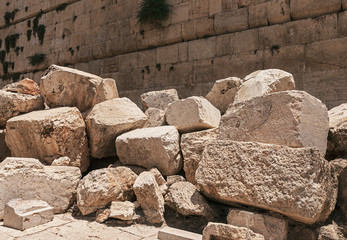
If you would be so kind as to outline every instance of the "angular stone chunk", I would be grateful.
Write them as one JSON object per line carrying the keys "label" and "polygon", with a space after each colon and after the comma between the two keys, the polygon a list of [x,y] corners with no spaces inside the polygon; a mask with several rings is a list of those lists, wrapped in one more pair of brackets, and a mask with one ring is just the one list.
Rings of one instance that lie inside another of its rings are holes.
{"label": "angular stone chunk", "polygon": [[289,73],[278,69],[269,69],[267,70],[262,70],[254,72],[249,75],[245,77],[245,82],[241,86],[237,92],[235,96],[234,103],[245,101],[251,99],[255,97],[266,95],[271,93],[289,90],[295,90],[295,84],[293,76]]}
{"label": "angular stone chunk", "polygon": [[151,108],[155,108],[159,109],[164,110],[168,107],[169,104],[175,101],[179,100],[178,94],[176,90],[177,89],[166,89],[168,90],[154,91],[148,92],[141,95],[141,100],[146,109]]}
{"label": "angular stone chunk", "polygon": [[116,138],[123,133],[134,129],[143,127],[145,125],[147,118],[145,114],[131,101],[127,98],[118,98],[110,100],[95,105],[92,110],[88,115],[86,119],[86,122],[89,139],[89,144],[91,148],[91,156],[95,158],[102,158],[114,156],[116,155],[115,142]]}
{"label": "angular stone chunk", "polygon": [[347,159],[336,159],[332,161],[328,163],[330,163],[332,167],[334,167],[338,177],[338,191],[337,204],[345,215],[346,217],[347,211]]}
{"label": "angular stone chunk", "polygon": [[23,230],[40,225],[44,224],[53,220],[54,216],[53,207],[49,206],[47,202],[40,200],[30,200],[14,199],[7,203],[6,202],[4,213],[4,226],[11,227],[16,229]]}
{"label": "angular stone chunk", "polygon": [[112,201],[110,208],[110,215],[109,217],[118,219],[123,220],[131,220],[135,214],[135,205],[131,202],[127,201],[123,202],[117,201]]}
{"label": "angular stone chunk", "polygon": [[3,219],[4,209],[4,204],[13,199],[20,198],[26,200],[30,199],[46,201],[50,206],[54,207],[54,213],[62,213],[68,209],[75,199],[76,189],[81,176],[80,170],[76,167],[54,166],[44,166],[37,159],[8,157],[4,161],[0,163],[0,219]]}
{"label": "angular stone chunk", "polygon": [[334,170],[315,148],[291,148],[283,146],[250,142],[216,141],[208,145],[203,153],[203,157],[196,172],[197,186],[201,193],[210,198],[226,204],[239,203],[278,212],[300,222],[311,224],[325,220],[335,207],[337,194],[337,179]]}
{"label": "angular stone chunk", "polygon": [[202,240],[212,240],[216,239],[235,240],[263,240],[266,238],[260,234],[255,233],[251,230],[247,228],[243,227],[237,227],[232,225],[220,223],[209,222],[207,226],[204,228],[203,232],[203,236]]}
{"label": "angular stone chunk", "polygon": [[5,137],[6,131],[5,129],[1,130],[0,128],[0,162],[6,158],[6,157],[10,157],[11,155],[11,153],[5,141]]}
{"label": "angular stone chunk", "polygon": [[285,91],[271,94],[235,104],[229,108],[227,112],[222,118],[220,126],[219,139],[229,139],[237,141],[250,141],[268,143],[288,146],[293,147],[313,147],[318,149],[324,157],[326,151],[328,130],[329,128],[328,115],[326,107],[320,100],[303,91]]}
{"label": "angular stone chunk", "polygon": [[208,143],[212,141],[217,139],[218,133],[218,129],[212,129],[208,130],[183,134],[181,138],[181,148],[184,160],[184,168],[186,179],[190,182],[194,184],[196,183],[195,172],[198,167],[201,160],[203,151]]}
{"label": "angular stone chunk", "polygon": [[179,134],[176,128],[172,126],[164,126],[160,127],[137,129],[127,133],[123,134],[116,139],[116,144],[117,154],[121,163],[125,164],[142,166],[148,169],[155,167],[164,175],[172,175],[178,173],[182,167],[183,163],[180,155],[179,138]]}
{"label": "angular stone chunk", "polygon": [[86,215],[96,211],[97,210],[105,207],[105,206],[113,201],[126,201],[131,200],[134,196],[133,185],[137,177],[137,175],[127,167],[117,167],[115,168],[106,168],[95,170],[87,174],[80,182],[77,189],[77,205],[83,215]]}
{"label": "angular stone chunk", "polygon": [[39,96],[40,94],[39,85],[38,87],[37,83],[30,79],[26,78],[20,81],[5,86],[2,90],[9,92],[24,94],[27,94],[35,96]]}
{"label": "angular stone chunk", "polygon": [[138,201],[146,217],[146,220],[151,223],[160,223],[164,221],[164,199],[161,193],[158,185],[153,174],[149,172],[142,172],[138,177],[135,182],[133,187]]}
{"label": "angular stone chunk", "polygon": [[160,109],[154,108],[148,108],[145,113],[145,114],[148,118],[148,119],[144,127],[154,127],[161,126],[165,125],[166,121],[165,120],[165,111]]}
{"label": "angular stone chunk", "polygon": [[244,227],[249,229],[264,236],[265,240],[286,240],[288,231],[288,220],[283,218],[275,217],[269,215],[251,212],[240,210],[233,209],[229,211],[227,218],[227,223],[239,227]]}
{"label": "angular stone chunk", "polygon": [[329,119],[329,126],[328,145],[327,154],[331,156],[347,156],[347,103],[345,103],[332,109],[328,111]]}
{"label": "angular stone chunk", "polygon": [[206,99],[214,106],[218,109],[220,110],[221,114],[224,114],[228,108],[228,106],[234,102],[234,100],[236,93],[243,82],[243,80],[239,78],[235,77],[230,77],[225,79],[217,80],[214,85],[210,92],[206,95]]}
{"label": "angular stone chunk", "polygon": [[162,192],[163,196],[165,195],[168,189],[168,187],[166,181],[160,172],[157,168],[153,168],[148,172],[151,172],[154,176],[161,192]]}
{"label": "angular stone chunk", "polygon": [[215,128],[219,126],[221,116],[220,111],[216,108],[208,101],[205,98],[193,96],[185,99],[176,101],[170,104],[166,112],[166,120],[168,124],[174,126],[181,132],[189,132],[208,129],[211,128]]}
{"label": "angular stone chunk", "polygon": [[12,153],[12,156],[19,157],[29,157],[36,158],[45,163],[51,164],[53,160],[62,156],[68,156],[71,160],[71,165],[80,168],[82,172],[86,171],[89,165],[89,153],[88,142],[86,134],[86,126],[80,113],[77,108],[66,107],[52,109],[32,112],[15,117],[9,120],[7,124],[6,141],[8,146]]}
{"label": "angular stone chunk", "polygon": [[77,107],[82,112],[83,112],[91,108],[96,104],[103,101],[115,98],[118,98],[118,93],[115,81],[111,79],[103,79],[95,75],[74,69],[55,65],[51,65],[45,76],[42,77],[40,83],[40,90],[46,104],[52,108],[62,106],[66,106]]}

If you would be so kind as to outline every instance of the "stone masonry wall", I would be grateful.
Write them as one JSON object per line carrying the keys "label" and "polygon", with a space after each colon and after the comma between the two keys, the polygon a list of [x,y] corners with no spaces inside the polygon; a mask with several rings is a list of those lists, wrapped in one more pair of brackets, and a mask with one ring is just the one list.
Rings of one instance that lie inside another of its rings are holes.
{"label": "stone masonry wall", "polygon": [[[322,100],[330,108],[347,101],[347,0],[168,0],[173,7],[172,15],[160,28],[138,23],[136,16],[141,0],[12,0],[5,0],[0,3],[0,66],[1,86],[20,78],[28,77],[38,81],[50,64],[65,65],[106,77],[115,78],[121,95],[126,96],[139,104],[139,94],[151,90],[170,88],[176,88],[181,97],[206,94],[215,80],[231,76],[243,77],[256,69],[279,68],[294,74],[298,89],[306,91]],[[30,63],[29,57],[37,54],[45,54],[45,60],[41,63],[34,65]]]}

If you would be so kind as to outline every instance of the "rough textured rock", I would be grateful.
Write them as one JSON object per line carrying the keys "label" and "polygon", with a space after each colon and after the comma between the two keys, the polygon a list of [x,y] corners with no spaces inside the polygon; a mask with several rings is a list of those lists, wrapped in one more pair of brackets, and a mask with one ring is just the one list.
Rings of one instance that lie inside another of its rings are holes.
{"label": "rough textured rock", "polygon": [[227,218],[227,223],[239,227],[244,227],[249,229],[264,236],[265,240],[286,240],[288,231],[288,222],[285,218],[274,217],[269,215],[251,212],[240,210],[233,209],[229,211]]}
{"label": "rough textured rock", "polygon": [[328,146],[327,153],[328,155],[337,156],[347,156],[347,103],[346,103],[332,109],[328,111],[329,117],[329,125]]}
{"label": "rough textured rock", "polygon": [[134,129],[143,127],[147,120],[146,116],[133,102],[126,98],[116,98],[118,99],[109,100],[95,105],[87,117],[86,122],[89,139],[89,144],[91,148],[91,156],[95,158],[103,158],[117,155],[116,154],[115,143],[116,138],[123,133]]}
{"label": "rough textured rock", "polygon": [[278,212],[300,222],[311,224],[325,220],[335,207],[337,194],[337,180],[335,171],[316,149],[308,148],[291,148],[283,146],[250,142],[217,141],[208,145],[203,153],[203,157],[196,172],[197,188],[206,196],[217,201],[228,204],[239,203]]}
{"label": "rough textured rock", "polygon": [[193,96],[185,99],[176,101],[170,104],[166,111],[166,120],[168,124],[174,126],[181,132],[189,132],[208,129],[211,128],[215,128],[219,126],[221,115],[218,109],[214,107],[211,103],[204,98],[200,97]]}
{"label": "rough textured rock", "polygon": [[166,89],[168,90],[154,91],[148,92],[141,95],[141,100],[146,109],[149,108],[155,108],[159,109],[164,110],[168,107],[169,104],[175,101],[179,100],[178,94],[176,90],[177,89]]}
{"label": "rough textured rock", "polygon": [[154,176],[161,192],[162,192],[163,196],[167,193],[168,187],[166,181],[160,172],[157,168],[153,168],[148,172],[151,172]]}
{"label": "rough textured rock", "polygon": [[109,219],[111,213],[110,209],[98,209],[96,212],[96,216],[95,221],[99,223],[102,223]]}
{"label": "rough textured rock", "polygon": [[158,185],[153,174],[149,172],[142,172],[138,177],[135,182],[133,187],[138,201],[142,208],[148,222],[153,223],[160,223],[164,221],[164,215],[163,217],[164,209],[164,199],[161,193]]}
{"label": "rough textured rock", "polygon": [[320,227],[318,230],[318,240],[335,240],[346,239],[346,237],[340,230],[338,226],[334,221],[333,223],[325,226]]}
{"label": "rough textured rock", "polygon": [[80,182],[77,189],[77,205],[83,215],[86,215],[96,211],[97,209],[104,208],[105,206],[113,201],[125,201],[133,199],[134,195],[133,189],[133,185],[137,177],[137,175],[127,167],[118,167],[114,168],[106,168],[95,170],[87,174]]}
{"label": "rough textured rock", "polygon": [[6,158],[6,157],[10,157],[11,155],[11,153],[5,141],[5,137],[6,131],[5,129],[1,130],[0,128],[0,162]]}
{"label": "rough textured rock", "polygon": [[53,161],[51,165],[52,166],[73,166],[73,163],[69,157],[65,156],[66,157],[61,157],[54,160]]}
{"label": "rough textured rock", "polygon": [[68,156],[71,160],[72,165],[80,168],[82,172],[86,171],[89,165],[89,153],[88,142],[86,134],[86,126],[80,113],[77,108],[67,107],[59,108],[32,112],[15,117],[9,120],[7,124],[6,141],[9,148],[13,156],[18,157],[29,157],[36,158],[45,163],[51,164],[53,160],[62,156]]}
{"label": "rough textured rock", "polygon": [[290,225],[289,227],[288,236],[287,240],[317,240],[318,238],[318,234],[316,230],[317,229],[307,227],[307,225],[294,225],[296,226]]}
{"label": "rough textured rock", "polygon": [[337,204],[340,208],[340,209],[347,217],[347,159],[337,159],[330,162],[330,163],[335,170],[337,174],[338,178],[338,191]]}
{"label": "rough textured rock", "polygon": [[250,141],[268,143],[288,146],[293,147],[314,147],[318,149],[324,157],[326,150],[329,125],[328,115],[326,107],[321,101],[305,92],[301,91],[286,91],[271,94],[235,104],[229,108],[226,114],[222,117],[218,139],[229,139],[237,141]]}
{"label": "rough textured rock", "polygon": [[157,108],[148,108],[145,113],[145,114],[148,118],[148,119],[144,127],[154,127],[161,126],[165,125],[166,121],[165,120],[165,111]]}
{"label": "rough textured rock", "polygon": [[6,226],[21,230],[23,230],[40,225],[44,224],[53,220],[54,214],[53,207],[49,206],[47,202],[40,200],[30,200],[14,199],[5,204],[4,217],[4,226]]}
{"label": "rough textured rock", "polygon": [[44,109],[44,104],[43,100],[41,96],[35,96],[26,94],[22,94],[4,91],[5,90],[0,90],[0,127],[5,127],[7,121],[11,118],[19,115],[20,114],[29,112],[37,110]]}
{"label": "rough textured rock", "polygon": [[9,92],[11,92],[23,94],[27,94],[35,96],[39,96],[40,94],[39,85],[38,87],[37,83],[30,79],[26,78],[20,81],[5,86],[2,90]]}
{"label": "rough textured rock", "polygon": [[116,144],[117,154],[121,163],[124,164],[130,164],[142,166],[148,169],[155,167],[164,175],[173,175],[180,171],[183,162],[180,155],[179,138],[179,134],[176,128],[172,126],[164,126],[160,127],[137,129],[127,133],[123,134],[116,139]]}
{"label": "rough textured rock", "polygon": [[169,187],[173,184],[177,182],[185,182],[186,180],[183,176],[177,175],[170,175],[172,176],[167,176],[167,186]]}
{"label": "rough textured rock", "polygon": [[225,79],[217,80],[214,85],[210,92],[206,95],[206,99],[213,105],[218,109],[220,110],[221,114],[224,114],[228,108],[228,106],[234,102],[234,100],[236,93],[243,82],[243,80],[239,78],[235,77],[230,77]]}
{"label": "rough textured rock", "polygon": [[289,73],[278,69],[269,69],[267,70],[262,70],[254,72],[249,75],[245,77],[245,81],[237,92],[235,96],[234,103],[236,103],[254,98],[255,97],[266,95],[271,93],[289,90],[295,90],[295,84],[293,76]]}
{"label": "rough textured rock", "polygon": [[66,106],[77,107],[82,112],[83,112],[91,108],[96,104],[100,102],[118,97],[118,93],[115,81],[112,79],[103,79],[95,75],[69,68],[55,65],[52,65],[48,70],[45,76],[42,77],[40,83],[40,91],[47,105],[52,108],[62,106]]}
{"label": "rough textured rock", "polygon": [[247,228],[243,227],[237,227],[232,225],[220,223],[217,223],[209,222],[207,226],[204,228],[203,232],[203,236],[202,240],[212,240],[216,239],[235,240],[263,240],[266,238],[260,234],[255,233],[251,230]]}
{"label": "rough textured rock", "polygon": [[135,205],[131,202],[127,201],[123,202],[117,201],[112,201],[110,208],[110,217],[122,220],[130,220],[134,217],[135,213]]}
{"label": "rough textured rock", "polygon": [[191,133],[183,134],[181,138],[181,148],[183,156],[184,162],[184,167],[185,175],[188,181],[194,184],[196,183],[195,172],[198,167],[201,160],[202,155],[203,151],[208,143],[212,141],[217,139],[218,133],[218,129],[209,129],[211,130],[200,131]]}
{"label": "rough textured rock", "polygon": [[12,199],[19,198],[26,200],[30,199],[46,201],[50,206],[54,207],[54,213],[61,213],[66,211],[75,199],[76,188],[81,177],[81,173],[78,167],[44,166],[37,159],[8,157],[4,161],[0,163],[0,219],[3,219],[4,207],[5,204]]}

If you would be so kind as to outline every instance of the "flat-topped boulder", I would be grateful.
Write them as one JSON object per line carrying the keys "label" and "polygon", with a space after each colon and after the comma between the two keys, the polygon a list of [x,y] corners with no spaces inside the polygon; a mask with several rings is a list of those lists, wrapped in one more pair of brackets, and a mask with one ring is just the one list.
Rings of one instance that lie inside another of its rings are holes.
{"label": "flat-topped boulder", "polygon": [[328,145],[327,154],[331,156],[347,156],[347,103],[338,106],[328,111],[329,119],[329,128]]}
{"label": "flat-topped boulder", "polygon": [[175,101],[179,100],[178,94],[176,90],[177,89],[166,89],[168,90],[153,91],[145,93],[140,96],[142,102],[146,109],[151,108],[155,108],[159,109],[164,110],[167,108],[169,104]]}

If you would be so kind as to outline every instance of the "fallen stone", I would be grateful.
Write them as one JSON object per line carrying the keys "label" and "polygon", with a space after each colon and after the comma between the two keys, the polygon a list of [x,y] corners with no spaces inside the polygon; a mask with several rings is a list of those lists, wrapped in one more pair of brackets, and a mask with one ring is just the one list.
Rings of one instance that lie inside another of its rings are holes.
{"label": "fallen stone", "polygon": [[120,135],[126,132],[134,129],[143,127],[147,120],[146,115],[131,101],[127,98],[117,98],[115,99],[106,101],[95,105],[87,117],[86,122],[89,139],[89,144],[91,148],[91,156],[95,158],[102,158],[116,156],[115,140]]}
{"label": "fallen stone", "polygon": [[103,223],[104,222],[110,218],[111,210],[109,209],[98,209],[96,212],[96,216],[95,221],[99,223]]}
{"label": "fallen stone", "polygon": [[251,99],[255,97],[263,96],[271,93],[290,90],[295,90],[295,84],[293,76],[289,73],[278,69],[268,69],[266,70],[262,70],[254,72],[249,75],[245,77],[245,82],[241,86],[237,92],[235,96],[234,103],[245,101]]}
{"label": "fallen stone", "polygon": [[176,128],[172,126],[164,126],[160,127],[137,129],[124,134],[123,134],[116,139],[116,144],[117,154],[121,163],[126,164],[142,166],[148,169],[155,167],[164,175],[172,175],[178,173],[182,167],[183,163],[180,155],[179,138],[179,134]]}
{"label": "fallen stone", "polygon": [[222,117],[218,139],[230,139],[236,141],[250,141],[275,144],[298,148],[299,147],[313,147],[319,149],[322,155],[325,155],[327,144],[327,137],[329,126],[328,116],[326,107],[321,101],[314,97],[303,91],[286,91],[271,94],[235,104],[229,108],[226,114]]}
{"label": "fallen stone", "polygon": [[291,148],[283,146],[250,142],[216,141],[208,145],[203,153],[203,157],[196,172],[197,187],[203,195],[216,201],[227,204],[238,203],[278,212],[300,222],[308,224],[324,221],[334,209],[336,202],[338,184],[334,170],[315,148]]}
{"label": "fallen stone", "polygon": [[239,227],[244,227],[249,229],[264,236],[265,240],[286,240],[288,232],[288,220],[283,218],[275,217],[269,215],[251,212],[240,210],[233,209],[229,211],[227,218],[227,223]]}
{"label": "fallen stone", "polygon": [[335,240],[346,239],[346,237],[340,230],[338,225],[334,222],[331,222],[333,223],[319,228],[318,229],[318,240]]}
{"label": "fallen stone", "polygon": [[117,201],[112,201],[110,208],[110,217],[126,221],[129,220],[133,219],[133,218],[135,214],[135,206],[132,202],[128,201],[123,202]]}
{"label": "fallen stone", "polygon": [[65,156],[66,157],[61,157],[54,160],[53,161],[51,165],[52,166],[73,166],[73,163],[69,157]]}
{"label": "fallen stone", "polygon": [[184,162],[184,167],[185,175],[188,181],[194,184],[196,183],[195,174],[196,170],[198,167],[201,160],[202,154],[205,147],[208,143],[212,141],[217,139],[218,133],[218,129],[211,129],[209,130],[201,131],[183,134],[181,138],[181,148],[183,156]]}
{"label": "fallen stone", "polygon": [[9,157],[0,163],[0,219],[3,219],[4,211],[4,204],[13,199],[20,198],[26,200],[30,199],[37,200],[42,200],[46,202],[54,208],[54,213],[61,213],[66,211],[75,200],[76,188],[81,177],[81,173],[78,167],[46,166],[42,165],[39,160],[30,158],[21,158]]}
{"label": "fallen stone", "polygon": [[127,167],[117,167],[115,168],[106,168],[95,170],[89,173],[82,179],[78,185],[77,190],[77,205],[82,214],[85,215],[95,212],[96,210],[104,208],[105,206],[113,201],[129,201],[134,198],[133,185],[137,177],[137,175]]}
{"label": "fallen stone", "polygon": [[5,129],[1,130],[0,128],[0,162],[6,158],[6,157],[10,157],[11,155],[11,153],[5,141],[5,137],[6,131]]}
{"label": "fallen stone", "polygon": [[47,202],[40,200],[29,200],[15,199],[6,203],[4,211],[4,226],[14,228],[20,230],[25,230],[29,228],[41,225],[49,222],[53,220],[54,216],[53,206],[52,208]]}
{"label": "fallen stone", "polygon": [[179,131],[184,133],[213,128],[215,128],[219,126],[221,115],[218,109],[216,108],[209,102],[203,97],[198,97],[194,96],[185,99],[176,101],[170,104],[166,111],[166,120],[168,124],[176,127]]}
{"label": "fallen stone", "polygon": [[329,162],[333,168],[334,167],[336,173],[338,177],[338,191],[337,204],[342,212],[343,212],[346,217],[347,211],[347,159],[337,159],[330,162]]}
{"label": "fallen stone", "polygon": [[203,236],[202,240],[212,240],[216,239],[235,240],[263,240],[266,238],[260,234],[255,233],[251,230],[247,228],[243,227],[237,227],[232,225],[220,223],[217,223],[209,222],[207,226],[204,228],[203,232]]}
{"label": "fallen stone", "polygon": [[158,185],[153,174],[149,172],[142,172],[138,177],[135,182],[133,187],[138,201],[142,208],[145,215],[146,219],[149,223],[162,223],[164,220],[164,199],[161,193]]}
{"label": "fallen stone", "polygon": [[163,229],[160,229],[157,236],[159,240],[202,240],[202,235],[191,232],[185,231],[180,229],[168,227],[164,227]]}
{"label": "fallen stone", "polygon": [[154,176],[161,192],[162,192],[163,196],[167,193],[168,187],[166,182],[164,178],[160,172],[157,168],[153,168],[148,172],[151,172]]}
{"label": "fallen stone", "polygon": [[185,182],[186,180],[183,176],[177,175],[170,175],[172,176],[167,176],[167,186],[169,187],[173,184],[177,182]]}
{"label": "fallen stone", "polygon": [[27,94],[35,96],[39,96],[40,94],[39,86],[38,86],[36,82],[30,79],[26,78],[20,81],[5,86],[2,90],[9,92],[17,93],[22,94]]}
{"label": "fallen stone", "polygon": [[154,127],[161,126],[165,125],[166,121],[165,120],[165,111],[160,109],[154,108],[148,108],[145,113],[145,114],[148,118],[148,119],[144,127]]}
{"label": "fallen stone", "polygon": [[328,111],[329,117],[329,126],[328,145],[327,154],[331,156],[347,156],[347,103],[346,103],[332,109]]}
{"label": "fallen stone", "polygon": [[169,104],[175,101],[179,100],[178,94],[176,90],[177,89],[167,89],[169,90],[153,91],[145,93],[140,96],[142,102],[146,109],[151,108],[155,108],[159,109],[164,110],[168,107]]}
{"label": "fallen stone", "polygon": [[83,112],[91,108],[98,103],[115,98],[118,98],[118,93],[115,81],[112,79],[103,79],[95,75],[66,67],[63,67],[55,65],[51,65],[45,76],[42,77],[40,83],[40,90],[46,104],[51,108],[65,106],[77,107],[82,112]]}
{"label": "fallen stone", "polygon": [[71,160],[71,166],[79,167],[82,172],[86,171],[89,165],[89,153],[88,142],[86,134],[86,126],[80,113],[77,108],[65,107],[52,109],[32,112],[15,117],[10,119],[7,124],[6,141],[13,157],[29,157],[36,158],[45,163],[51,164],[57,158],[64,156],[68,156]]}
{"label": "fallen stone", "polygon": [[236,93],[243,82],[243,80],[239,78],[235,77],[230,77],[225,79],[217,80],[214,85],[210,92],[206,95],[206,99],[222,113],[220,114],[224,114],[228,108],[228,106],[234,102],[234,100]]}

